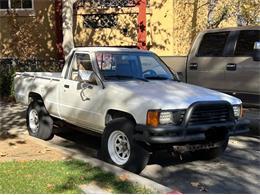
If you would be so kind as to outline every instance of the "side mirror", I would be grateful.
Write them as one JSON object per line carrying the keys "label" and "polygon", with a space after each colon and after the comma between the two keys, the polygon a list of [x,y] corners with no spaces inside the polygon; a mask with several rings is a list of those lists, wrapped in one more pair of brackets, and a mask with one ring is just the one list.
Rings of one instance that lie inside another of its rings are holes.
{"label": "side mirror", "polygon": [[260,61],[260,42],[258,41],[259,42],[255,42],[254,44],[253,59],[255,61]]}
{"label": "side mirror", "polygon": [[182,72],[177,72],[177,75],[176,73],[178,80],[179,78],[179,80],[184,82],[184,80],[185,82],[184,77]]}
{"label": "side mirror", "polygon": [[79,75],[83,81],[85,81],[89,83],[96,83],[95,74],[93,71],[83,70],[79,70]]}

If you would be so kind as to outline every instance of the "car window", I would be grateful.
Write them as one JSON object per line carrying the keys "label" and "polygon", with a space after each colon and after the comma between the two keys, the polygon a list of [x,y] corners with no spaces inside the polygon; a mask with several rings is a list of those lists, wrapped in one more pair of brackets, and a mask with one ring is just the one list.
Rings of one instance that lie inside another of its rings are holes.
{"label": "car window", "polygon": [[207,56],[212,57],[216,56],[217,57],[223,56],[223,54],[226,43],[229,33],[229,31],[225,31],[227,32],[208,33],[204,35],[200,44],[198,51],[197,56],[201,57],[205,56],[206,58]]}
{"label": "car window", "polygon": [[76,53],[74,56],[74,57],[71,64],[71,73],[69,79],[72,80],[78,81],[82,80],[86,80],[83,78],[85,74],[87,74],[92,71],[93,71],[92,66],[91,60],[89,54],[81,53]]}
{"label": "car window", "polygon": [[142,69],[142,74],[146,74],[149,75],[149,71],[152,70],[156,76],[164,76],[166,74],[165,70],[161,64],[153,57],[149,56],[140,56],[140,60]]}
{"label": "car window", "polygon": [[234,55],[237,56],[251,56],[253,55],[254,45],[255,42],[260,41],[260,31],[258,30],[246,30],[244,31],[240,31],[236,46],[235,52]]}

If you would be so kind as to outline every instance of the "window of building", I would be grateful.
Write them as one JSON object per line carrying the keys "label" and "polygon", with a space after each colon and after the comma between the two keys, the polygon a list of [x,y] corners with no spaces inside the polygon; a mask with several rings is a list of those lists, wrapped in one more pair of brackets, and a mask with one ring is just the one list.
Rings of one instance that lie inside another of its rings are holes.
{"label": "window of building", "polygon": [[8,0],[0,0],[0,9],[8,9]]}
{"label": "window of building", "polygon": [[235,56],[251,56],[253,55],[254,45],[255,42],[260,41],[260,31],[258,30],[246,30],[244,31],[240,31],[240,32],[236,46],[235,52]]}
{"label": "window of building", "polygon": [[0,9],[32,9],[33,7],[33,0],[0,0]]}
{"label": "window of building", "polygon": [[204,35],[202,40],[200,44],[197,56],[203,57],[204,56],[214,56],[218,57],[223,56],[223,54],[229,32],[218,32],[216,33],[208,33]]}
{"label": "window of building", "polygon": [[92,14],[88,15],[85,15],[84,18],[84,27],[87,28],[108,28],[115,27],[117,24],[117,15],[115,14]]}
{"label": "window of building", "polygon": [[135,0],[79,0],[77,4],[79,5],[77,6],[90,7],[121,7],[133,7],[137,5],[137,1]]}

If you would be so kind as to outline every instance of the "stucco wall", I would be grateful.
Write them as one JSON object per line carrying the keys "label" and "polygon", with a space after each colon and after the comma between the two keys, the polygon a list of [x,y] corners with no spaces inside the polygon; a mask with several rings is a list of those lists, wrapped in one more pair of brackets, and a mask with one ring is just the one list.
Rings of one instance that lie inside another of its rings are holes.
{"label": "stucco wall", "polygon": [[[165,56],[178,55],[187,55],[193,39],[198,32],[207,28],[207,13],[208,9],[207,0],[150,0],[149,7],[147,7],[147,45],[149,49],[155,52],[159,55]],[[54,0],[35,0],[35,11],[32,13],[23,13],[17,12],[18,15],[10,16],[0,11],[0,37],[1,41],[0,48],[0,57],[15,57],[24,58],[35,57],[45,59],[57,58],[56,44],[55,25]],[[111,8],[107,9],[85,8],[79,8],[74,15],[73,21],[74,25],[74,40],[76,46],[137,46],[137,17],[139,10],[136,6],[129,8]],[[83,25],[83,16],[87,14],[94,14],[97,13],[118,13],[118,26],[110,28],[96,28],[98,29],[86,28]],[[236,18],[234,15],[220,23],[219,27],[223,27],[236,26]],[[227,4],[232,3],[238,0],[219,0],[215,15],[218,15]],[[237,7],[230,7],[232,13]],[[253,0],[244,0],[244,2],[252,2]],[[259,2],[260,5],[260,0],[254,0]]]}
{"label": "stucco wall", "polygon": [[[138,8],[123,8],[119,9],[113,8],[100,10],[87,8],[83,9],[84,8],[79,8],[74,18],[74,40],[76,46],[135,46],[137,43],[137,22]],[[117,20],[117,24],[115,27],[107,28],[87,28],[83,26],[84,21],[84,17],[87,17],[92,14],[107,14],[116,13]]]}
{"label": "stucco wall", "polygon": [[0,58],[5,57],[16,57],[21,59],[37,57],[38,58],[48,60],[57,57],[56,50],[55,20],[54,5],[54,0],[35,0],[34,5],[36,10],[27,12],[21,11],[16,11],[9,13],[5,11],[0,11],[0,38],[1,42],[0,47]]}

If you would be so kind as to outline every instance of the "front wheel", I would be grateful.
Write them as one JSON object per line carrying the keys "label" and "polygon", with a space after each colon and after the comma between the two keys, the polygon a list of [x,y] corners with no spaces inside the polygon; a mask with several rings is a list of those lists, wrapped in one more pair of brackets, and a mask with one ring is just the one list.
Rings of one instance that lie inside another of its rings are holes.
{"label": "front wheel", "polygon": [[140,173],[144,169],[147,164],[149,160],[149,152],[139,145],[133,138],[134,128],[134,124],[126,118],[120,118],[110,121],[105,129],[104,133],[102,137],[102,145],[101,147],[102,159],[112,164],[114,164],[120,167],[135,173]]}

